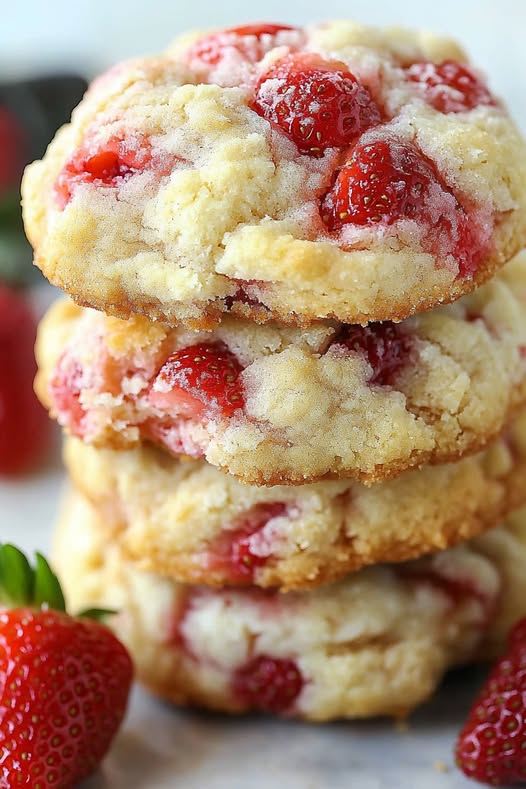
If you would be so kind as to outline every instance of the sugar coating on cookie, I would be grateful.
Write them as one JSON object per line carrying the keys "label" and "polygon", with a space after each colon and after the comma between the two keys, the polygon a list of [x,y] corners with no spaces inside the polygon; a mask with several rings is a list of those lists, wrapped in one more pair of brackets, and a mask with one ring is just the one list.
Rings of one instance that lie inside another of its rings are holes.
{"label": "sugar coating on cookie", "polygon": [[176,455],[200,457],[251,484],[301,484],[326,477],[351,477],[369,482],[398,474],[404,469],[427,462],[445,462],[475,451],[496,436],[526,393],[526,253],[521,253],[488,284],[453,304],[396,323],[382,322],[365,327],[324,322],[307,328],[260,325],[229,317],[212,333],[176,329],[136,316],[126,322],[64,301],[53,307],[41,326],[37,348],[40,371],[36,388],[42,400],[69,433],[97,446],[131,447],[148,440]]}
{"label": "sugar coating on cookie", "polygon": [[119,316],[140,313],[172,325],[181,321],[199,328],[209,326],[229,311],[257,320],[305,324],[322,317],[353,323],[402,318],[473,290],[526,243],[526,146],[504,108],[454,42],[420,32],[371,28],[351,22],[335,22],[303,28],[275,25],[255,25],[184,37],[162,56],[122,63],[95,81],[69,124],[60,131],[43,159],[28,168],[23,187],[26,228],[35,249],[36,261],[48,278],[80,302]]}
{"label": "sugar coating on cookie", "polygon": [[87,503],[78,497],[65,508],[55,542],[54,559],[71,606],[106,605],[122,612],[112,621],[118,634],[132,651],[140,680],[168,700],[233,712],[260,710],[281,715],[321,721],[344,717],[403,715],[431,696],[446,669],[479,655],[483,639],[491,639],[502,610],[509,623],[512,613],[501,593],[505,590],[516,603],[514,619],[525,612],[523,574],[515,577],[516,555],[525,556],[524,512],[521,531],[497,547],[498,540],[478,547],[477,540],[416,562],[370,568],[312,592],[281,594],[257,590],[215,590],[175,584],[159,576],[142,572],[112,543],[107,541],[107,532]]}
{"label": "sugar coating on cookie", "polygon": [[507,513],[526,502],[526,412],[522,413],[497,441],[480,454],[453,463],[406,472],[396,479],[369,487],[352,481],[325,481],[298,487],[285,486],[263,487],[247,486],[201,461],[169,459],[163,452],[147,446],[126,451],[93,448],[79,440],[67,439],[64,459],[72,480],[100,514],[108,540],[116,540],[141,568],[181,582],[217,586],[245,586],[274,587],[284,590],[312,588],[335,580],[366,565],[410,560],[460,543],[498,524]]}

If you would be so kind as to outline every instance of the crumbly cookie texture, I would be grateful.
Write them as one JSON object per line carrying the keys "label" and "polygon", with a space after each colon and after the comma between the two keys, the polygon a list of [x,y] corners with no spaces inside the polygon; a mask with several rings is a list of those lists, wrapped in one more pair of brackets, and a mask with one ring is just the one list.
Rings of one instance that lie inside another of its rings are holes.
{"label": "crumbly cookie texture", "polygon": [[219,586],[261,586],[286,590],[316,587],[371,564],[403,561],[441,550],[472,537],[499,523],[503,516],[526,501],[526,415],[524,411],[497,442],[478,455],[450,464],[406,472],[395,480],[368,487],[353,481],[325,481],[299,487],[258,487],[243,485],[202,461],[178,461],[149,446],[126,451],[95,449],[74,438],[65,442],[65,461],[73,481],[99,513],[109,539],[116,540],[141,569],[183,582]]}
{"label": "crumbly cookie texture", "polygon": [[29,166],[22,185],[25,221],[37,264],[48,278],[80,303],[122,317],[136,312],[172,325],[182,321],[196,328],[208,327],[229,311],[263,322],[268,320],[304,324],[323,317],[352,323],[401,318],[462,296],[487,279],[526,243],[526,145],[506,112],[454,42],[411,31],[374,29],[351,22],[335,22],[301,29],[264,24],[184,38],[162,56],[120,64],[94,82],[69,125],[60,130],[43,160]]}
{"label": "crumbly cookie texture", "polygon": [[[447,668],[474,658],[493,620],[506,564],[502,567],[468,544],[413,563],[368,568],[337,584],[306,593],[293,592],[285,595],[253,589],[217,590],[181,585],[141,571],[112,544],[88,504],[78,496],[65,509],[55,543],[55,562],[72,608],[101,604],[121,611],[113,625],[134,656],[139,678],[157,693],[178,703],[203,706],[233,712],[261,709],[278,714],[314,720],[381,715],[403,716],[430,696]],[[523,543],[514,548],[525,551]]]}
{"label": "crumbly cookie texture", "polygon": [[68,301],[53,306],[41,326],[36,350],[40,368],[36,387],[41,399],[68,432],[98,446],[134,447],[147,439],[175,454],[201,457],[247,482],[257,484],[301,484],[326,477],[350,477],[368,482],[392,476],[414,465],[447,462],[478,449],[498,434],[514,409],[525,399],[526,347],[526,253],[519,254],[488,284],[457,302],[397,323],[384,322],[363,327],[325,322],[308,328],[261,326],[229,317],[211,334],[167,327],[137,316],[125,321],[80,308]]}

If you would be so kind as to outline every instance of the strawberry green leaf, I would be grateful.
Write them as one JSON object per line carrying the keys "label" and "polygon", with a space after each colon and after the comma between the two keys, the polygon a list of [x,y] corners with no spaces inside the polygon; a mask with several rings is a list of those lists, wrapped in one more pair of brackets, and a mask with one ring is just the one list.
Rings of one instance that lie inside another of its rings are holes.
{"label": "strawberry green leaf", "polygon": [[98,622],[105,623],[106,618],[114,615],[118,613],[116,610],[108,609],[89,608],[82,611],[76,614],[76,618],[89,619],[94,620]]}
{"label": "strawberry green leaf", "polygon": [[28,605],[32,602],[34,576],[33,571],[25,555],[12,544],[2,544],[0,548],[0,601],[5,605],[12,607]]}
{"label": "strawberry green leaf", "polygon": [[46,560],[38,551],[35,555],[36,561],[34,583],[33,603],[37,606],[46,606],[52,609],[64,612],[66,611],[65,601],[59,581]]}

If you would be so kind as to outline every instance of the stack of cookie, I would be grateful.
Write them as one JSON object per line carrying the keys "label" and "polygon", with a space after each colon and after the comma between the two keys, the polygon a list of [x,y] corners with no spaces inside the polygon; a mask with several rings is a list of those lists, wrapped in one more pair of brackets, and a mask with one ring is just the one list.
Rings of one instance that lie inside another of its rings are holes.
{"label": "stack of cookie", "polygon": [[39,268],[75,300],[56,303],[42,323],[38,345],[38,395],[67,432],[65,459],[75,489],[64,510],[55,557],[73,603],[117,606],[116,628],[134,654],[142,681],[169,699],[231,711],[258,709],[311,719],[404,713],[429,696],[447,667],[495,649],[511,621],[524,611],[525,587],[518,564],[526,554],[526,512],[483,537],[526,498],[526,266],[526,146],[505,110],[454,43],[422,33],[378,30],[342,21],[304,29],[260,24],[185,38],[162,56],[124,63],[97,80],[41,161],[30,166],[24,180],[24,216]]}

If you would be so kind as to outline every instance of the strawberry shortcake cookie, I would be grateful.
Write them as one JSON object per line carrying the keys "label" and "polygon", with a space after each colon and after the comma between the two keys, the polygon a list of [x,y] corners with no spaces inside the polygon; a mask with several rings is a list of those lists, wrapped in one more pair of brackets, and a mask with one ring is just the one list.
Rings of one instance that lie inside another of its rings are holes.
{"label": "strawberry shortcake cookie", "polygon": [[525,513],[519,514],[510,529],[504,526],[481,538],[415,562],[371,567],[334,584],[306,593],[294,592],[284,595],[252,588],[241,590],[185,586],[142,571],[113,542],[108,543],[106,529],[86,502],[77,495],[65,508],[55,542],[55,563],[72,607],[103,606],[120,611],[113,621],[114,629],[133,654],[139,679],[157,694],[171,701],[237,713],[253,710],[316,721],[382,715],[403,716],[430,697],[448,667],[474,659],[498,646],[507,627],[526,611],[526,588],[523,569],[526,549]]}
{"label": "strawberry shortcake cookie", "polygon": [[100,514],[108,540],[116,540],[141,568],[183,582],[217,586],[256,586],[300,590],[333,581],[364,566],[385,562],[400,562],[443,549],[474,536],[496,525],[508,512],[526,502],[526,412],[522,413],[497,441],[480,454],[453,463],[409,471],[392,480],[370,487],[344,480],[320,482],[302,486],[255,487],[245,485],[202,461],[177,460],[150,446],[124,451],[96,449],[78,440],[68,439],[65,445],[65,461],[73,481]]}
{"label": "strawberry shortcake cookie", "polygon": [[171,325],[182,322],[195,328],[207,328],[229,311],[259,322],[277,319],[283,323],[306,325],[322,317],[353,324],[404,318],[471,292],[526,243],[526,146],[501,102],[453,41],[411,31],[376,29],[349,22],[335,22],[303,28],[272,24],[253,25],[185,37],[160,56],[120,64],[94,82],[69,125],[60,130],[43,160],[28,167],[23,186],[25,220],[37,264],[48,278],[80,303],[122,317],[136,312]]}
{"label": "strawberry shortcake cookie", "polygon": [[125,322],[65,301],[55,304],[41,326],[37,350],[40,370],[36,388],[43,402],[69,433],[97,446],[132,447],[150,441],[173,454],[202,458],[251,484],[301,484],[327,477],[350,477],[369,482],[392,476],[418,464],[447,462],[478,449],[497,434],[526,395],[526,253],[521,253],[488,284],[453,304],[396,323],[386,322],[364,326],[322,322],[309,327],[257,326],[246,320],[227,318],[210,334],[153,323],[138,315]]}

